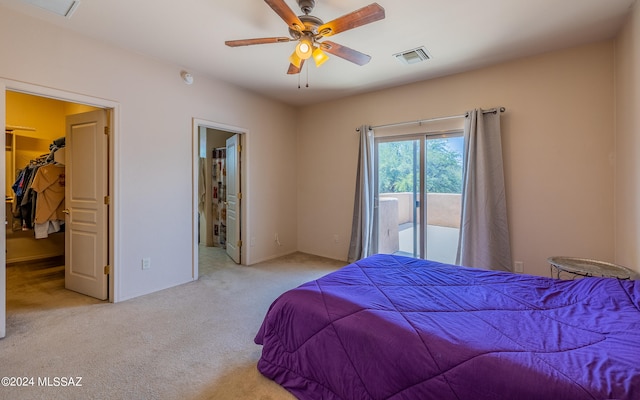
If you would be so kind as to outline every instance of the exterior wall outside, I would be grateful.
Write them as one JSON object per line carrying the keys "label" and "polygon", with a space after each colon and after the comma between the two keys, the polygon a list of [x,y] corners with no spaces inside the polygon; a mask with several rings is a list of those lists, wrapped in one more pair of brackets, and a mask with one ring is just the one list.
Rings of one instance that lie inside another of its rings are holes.
{"label": "exterior wall outside", "polygon": [[398,198],[392,197],[381,197],[379,201],[379,207],[378,248],[378,253],[392,254],[396,252],[400,249],[399,238],[399,205]]}
{"label": "exterior wall outside", "polygon": [[[461,194],[437,193],[427,193],[427,224],[446,227],[460,228]],[[385,193],[380,195],[380,198],[396,198],[398,203],[398,223],[403,224],[413,222],[413,193]]]}

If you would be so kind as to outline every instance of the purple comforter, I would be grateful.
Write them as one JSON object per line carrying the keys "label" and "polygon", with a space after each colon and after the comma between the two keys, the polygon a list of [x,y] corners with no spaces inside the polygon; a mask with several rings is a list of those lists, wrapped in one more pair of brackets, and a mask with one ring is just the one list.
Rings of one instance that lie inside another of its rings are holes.
{"label": "purple comforter", "polygon": [[255,339],[264,348],[257,366],[261,373],[277,382],[301,399],[474,399],[640,399],[640,281],[624,281],[608,278],[589,278],[571,281],[459,267],[397,256],[375,255],[285,293],[272,304]]}

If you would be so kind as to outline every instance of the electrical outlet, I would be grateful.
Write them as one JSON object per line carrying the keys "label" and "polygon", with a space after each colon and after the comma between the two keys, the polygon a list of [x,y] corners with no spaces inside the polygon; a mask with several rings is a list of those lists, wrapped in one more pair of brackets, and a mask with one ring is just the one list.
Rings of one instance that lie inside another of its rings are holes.
{"label": "electrical outlet", "polygon": [[334,243],[339,243],[339,236],[338,234],[335,234],[333,235]]}
{"label": "electrical outlet", "polygon": [[143,258],[142,261],[142,269],[145,270],[146,270],[151,268],[150,261],[151,263],[150,258]]}
{"label": "electrical outlet", "polygon": [[521,261],[518,261],[514,262],[514,271],[517,273],[523,273],[524,271],[524,263]]}

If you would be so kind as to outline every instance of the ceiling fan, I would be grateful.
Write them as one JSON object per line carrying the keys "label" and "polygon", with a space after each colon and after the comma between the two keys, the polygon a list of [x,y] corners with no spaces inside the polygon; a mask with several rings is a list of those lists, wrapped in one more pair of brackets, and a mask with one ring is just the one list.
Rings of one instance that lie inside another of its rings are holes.
{"label": "ceiling fan", "polygon": [[370,56],[334,42],[322,39],[351,29],[377,21],[385,18],[385,11],[379,4],[374,3],[325,23],[320,18],[310,15],[315,5],[315,0],[296,0],[304,15],[297,16],[283,0],[264,0],[288,25],[290,37],[272,37],[225,41],[226,45],[232,47],[298,41],[295,50],[289,59],[290,64],[287,74],[299,74],[305,61],[312,57],[318,67],[328,60],[326,53],[334,55],[359,65],[365,65],[371,60]]}

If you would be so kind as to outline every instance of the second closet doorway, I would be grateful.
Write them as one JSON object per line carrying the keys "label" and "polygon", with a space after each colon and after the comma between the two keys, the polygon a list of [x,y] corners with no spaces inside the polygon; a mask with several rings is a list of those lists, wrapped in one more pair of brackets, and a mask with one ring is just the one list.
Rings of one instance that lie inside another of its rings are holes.
{"label": "second closet doorway", "polygon": [[243,134],[236,132],[201,124],[197,128],[198,175],[197,196],[197,233],[195,239],[197,246],[216,247],[224,250],[235,263],[240,264],[244,262],[241,257],[242,251],[242,232],[241,228],[242,206],[242,142]]}

